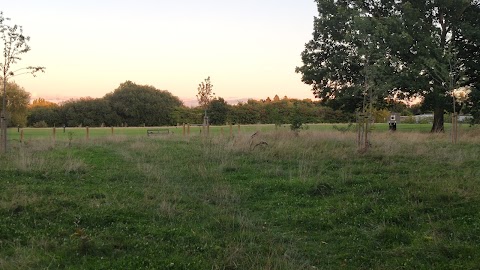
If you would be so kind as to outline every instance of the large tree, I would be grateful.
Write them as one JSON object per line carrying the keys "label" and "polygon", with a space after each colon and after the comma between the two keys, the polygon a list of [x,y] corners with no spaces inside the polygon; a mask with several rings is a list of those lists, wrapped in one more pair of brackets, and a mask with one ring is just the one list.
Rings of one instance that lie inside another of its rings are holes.
{"label": "large tree", "polygon": [[466,67],[466,74],[470,81],[473,90],[470,99],[467,103],[467,111],[471,113],[474,117],[473,122],[478,124],[480,121],[480,30],[480,1],[477,1],[477,5],[470,8],[465,11],[465,16],[462,17],[460,22],[462,31],[461,39],[456,41],[463,47],[463,50],[459,51],[458,57],[461,58]]}
{"label": "large tree", "polygon": [[471,59],[476,57],[471,50],[471,46],[478,48],[480,41],[478,19],[480,12],[478,1],[470,0],[431,0],[429,1],[416,1],[406,2],[403,6],[403,16],[405,24],[405,31],[413,40],[409,50],[401,55],[407,64],[418,67],[420,75],[415,78],[422,78],[428,87],[423,86],[421,94],[425,97],[424,108],[432,110],[434,114],[433,132],[443,131],[444,111],[452,111],[452,99],[451,94],[454,89],[465,86],[473,86],[478,79],[478,71],[474,71],[475,66],[471,64]]}
{"label": "large tree", "polygon": [[[396,72],[398,68],[398,60],[390,55],[388,50],[385,46],[387,42],[395,42],[398,37],[398,19],[393,16],[395,9],[386,9],[375,7],[376,2],[369,4],[365,1],[351,1],[317,0],[319,16],[315,17],[313,39],[306,44],[306,49],[302,54],[303,66],[296,68],[297,72],[302,73],[302,79],[305,83],[310,84],[316,97],[320,98],[323,103],[337,109],[341,109],[352,112],[359,107],[367,93],[383,85],[383,89],[390,89],[392,85],[384,86],[389,80],[382,80],[383,71]],[[376,96],[376,94],[387,95],[385,91],[377,91],[370,96]],[[392,6],[395,1],[388,1]]]}
{"label": "large tree", "polygon": [[416,1],[394,0],[316,0],[319,14],[315,17],[313,39],[306,44],[306,48],[302,54],[303,66],[296,68],[297,72],[302,73],[302,81],[311,85],[314,93],[324,103],[352,111],[362,103],[363,97],[368,96],[374,101],[383,102],[385,97],[406,97],[414,95],[425,96],[435,114],[432,131],[443,131],[443,115],[449,101],[448,94],[452,89],[469,83],[468,72],[469,66],[465,65],[465,60],[460,56],[465,49],[463,45],[467,42],[478,44],[478,40],[466,39],[463,34],[466,29],[475,32],[480,30],[472,28],[471,20],[464,20],[468,16],[480,16],[477,3],[472,0],[438,0]]}
{"label": "large tree", "polygon": [[145,124],[146,126],[167,125],[171,125],[176,124],[174,112],[177,107],[182,106],[182,103],[178,97],[174,96],[169,91],[159,90],[152,86],[134,84],[132,81],[127,81],[121,84],[114,92],[106,95],[105,98],[116,113],[128,126],[139,126]]}

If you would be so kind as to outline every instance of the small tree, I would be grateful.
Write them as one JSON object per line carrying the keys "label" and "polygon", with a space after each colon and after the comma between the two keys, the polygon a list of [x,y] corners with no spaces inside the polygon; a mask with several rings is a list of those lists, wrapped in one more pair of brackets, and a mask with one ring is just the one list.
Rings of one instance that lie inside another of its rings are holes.
{"label": "small tree", "polygon": [[215,93],[213,93],[213,85],[212,85],[210,80],[210,76],[198,85],[198,93],[196,96],[200,106],[204,109],[204,114],[205,112],[204,119],[204,126],[208,125],[208,121],[207,110],[209,105],[214,98]]}
{"label": "small tree", "polygon": [[304,116],[301,114],[300,109],[297,102],[296,104],[295,102],[291,118],[291,122],[290,129],[295,132],[295,133],[297,136],[301,129],[303,129],[304,123]]}
{"label": "small tree", "polygon": [[40,71],[44,72],[45,67],[35,67],[31,66],[14,70],[12,70],[12,66],[17,63],[18,60],[21,60],[20,55],[30,51],[30,48],[27,43],[31,39],[27,36],[24,36],[22,27],[17,25],[12,26],[4,24],[5,21],[10,19],[2,17],[4,13],[0,12],[0,34],[3,41],[3,63],[0,63],[0,70],[2,75],[3,87],[2,109],[0,117],[1,133],[2,141],[1,146],[2,152],[6,152],[7,148],[7,130],[6,115],[7,95],[6,91],[8,79],[20,75],[29,73],[35,76],[35,73]]}
{"label": "small tree", "polygon": [[8,113],[6,117],[7,126],[16,126],[24,127],[27,123],[28,106],[30,101],[30,93],[26,92],[24,88],[13,82],[8,82],[6,87],[7,91],[7,102],[6,109]]}

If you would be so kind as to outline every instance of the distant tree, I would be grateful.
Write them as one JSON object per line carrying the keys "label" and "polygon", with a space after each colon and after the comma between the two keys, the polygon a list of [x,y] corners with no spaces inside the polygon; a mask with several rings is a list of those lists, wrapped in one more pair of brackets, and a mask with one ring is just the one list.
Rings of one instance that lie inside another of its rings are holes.
{"label": "distant tree", "polygon": [[280,99],[278,95],[276,94],[273,99],[273,102],[277,102],[281,100]]}
{"label": "distant tree", "polygon": [[13,82],[7,82],[6,87],[6,111],[8,112],[6,116],[7,123],[9,123],[9,126],[26,126],[27,123],[28,107],[30,100],[30,94],[17,84]]}
{"label": "distant tree", "polygon": [[79,126],[85,126],[96,127],[104,125],[109,126],[116,126],[120,125],[121,121],[120,117],[114,111],[107,100],[103,98],[81,98],[76,100],[70,100],[62,104],[59,111],[61,125],[64,125],[72,127]]}
{"label": "distant tree", "polygon": [[210,75],[205,81],[200,83],[197,89],[198,91],[197,95],[196,95],[199,105],[204,109],[205,113],[205,119],[207,119],[207,110],[210,103],[214,98],[215,93],[213,93],[213,85],[211,84]]}
{"label": "distant tree", "polygon": [[33,107],[29,107],[28,111],[27,122],[27,126],[38,126],[38,123],[45,123],[45,125],[51,127],[55,125],[60,126],[64,124],[61,120],[60,107],[58,106],[53,107],[43,106],[35,106]]}
{"label": "distant tree", "polygon": [[259,122],[260,116],[259,109],[261,108],[258,106],[256,106],[256,104],[252,102],[248,103],[240,103],[235,106],[232,107],[230,111],[229,118],[232,123],[243,124],[256,124]]}
{"label": "distant tree", "polygon": [[39,107],[58,107],[58,104],[57,104],[53,102],[48,101],[43,98],[37,98],[33,100],[31,105],[29,106],[30,108]]}
{"label": "distant tree", "polygon": [[282,124],[286,123],[284,119],[287,117],[281,115],[280,112],[279,108],[273,107],[273,109],[271,110],[269,110],[270,118],[269,117],[269,122],[275,124],[276,127],[280,127]]}
{"label": "distant tree", "polygon": [[294,107],[292,111],[290,122],[290,129],[298,134],[301,128],[302,129],[305,122],[305,117],[301,112],[300,110],[297,102],[295,102],[294,105]]}
{"label": "distant tree", "polygon": [[210,112],[210,123],[214,125],[224,125],[226,122],[230,107],[223,98],[219,97],[221,98],[216,98],[211,101],[208,107],[208,111]]}
{"label": "distant tree", "polygon": [[320,118],[319,120],[317,116],[319,114],[317,113],[318,109],[312,101],[306,100],[295,100],[293,101],[294,105],[293,111],[302,116],[302,119],[303,123],[315,123],[320,122]]}
{"label": "distant tree", "polygon": [[348,113],[343,111],[337,110],[335,110],[330,107],[323,106],[319,106],[318,111],[318,118],[321,120],[318,122],[325,123],[346,123],[350,122],[355,121],[355,115],[352,113]]}
{"label": "distant tree", "polygon": [[174,109],[173,116],[175,120],[176,123],[185,124],[197,124],[202,122],[204,110],[203,109],[199,107],[191,108],[184,106],[179,106]]}
{"label": "distant tree", "polygon": [[139,126],[144,124],[148,126],[165,125],[172,125],[176,124],[176,121],[174,113],[176,108],[183,105],[179,98],[164,90],[159,90],[152,86],[142,85],[138,85],[130,81],[123,83],[112,93],[107,94],[104,98],[112,107],[114,112],[119,116],[121,120],[129,126]]}
{"label": "distant tree", "polygon": [[53,102],[49,102],[43,98],[35,98],[32,102],[28,107],[27,126],[52,126],[57,125],[61,122],[60,119],[60,114],[59,105]]}

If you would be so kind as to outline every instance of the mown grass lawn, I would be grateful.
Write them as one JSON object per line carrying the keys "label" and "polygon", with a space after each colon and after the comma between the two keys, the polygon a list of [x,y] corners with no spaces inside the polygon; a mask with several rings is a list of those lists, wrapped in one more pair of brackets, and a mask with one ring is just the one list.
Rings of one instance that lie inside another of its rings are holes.
{"label": "mown grass lawn", "polygon": [[[195,134],[183,137],[181,131],[165,136],[147,137],[145,130],[122,134],[94,136],[87,142],[84,137],[60,138],[54,143],[49,139],[41,136],[30,138],[21,144],[13,140],[8,154],[0,157],[0,269],[63,268],[78,269],[279,269],[476,269],[480,264],[480,132],[476,128],[462,132],[458,144],[451,144],[448,134],[437,135],[417,132],[373,132],[371,149],[363,155],[356,150],[355,133],[311,128],[297,136],[285,129],[276,130],[248,127],[230,138],[226,126],[222,137],[219,129],[206,138]],[[257,130],[261,130],[255,137],[250,136]]]}
{"label": "mown grass lawn", "polygon": [[[58,127],[56,128],[10,128],[8,131],[8,138],[10,141],[17,142],[21,140],[21,132],[23,129],[23,140],[25,141],[38,139],[42,138],[46,139],[55,137],[56,140],[67,141],[71,139],[79,140],[87,138],[87,127]],[[122,127],[88,128],[89,138],[97,138],[106,137],[114,135],[127,136],[143,136],[147,134],[147,130],[156,129],[169,130],[170,134],[178,136],[183,135],[183,125],[178,126],[162,127]],[[210,126],[210,133],[213,135],[233,135],[259,131],[263,132],[284,131],[290,130],[290,126],[287,124],[276,127],[272,124],[267,124],[263,125],[240,125]],[[348,124],[306,124],[305,129],[311,131],[331,131],[348,129],[353,131],[356,127]],[[398,132],[420,132],[422,133],[429,132],[431,128],[431,124],[405,124],[403,123],[398,125]],[[202,126],[185,125],[185,134],[189,134],[193,136],[201,134]],[[373,126],[373,132],[383,132],[388,131],[388,124],[384,123],[378,123]],[[473,128],[466,124],[461,124],[459,129],[468,131]],[[445,123],[445,127],[448,133],[451,128],[450,123]]]}

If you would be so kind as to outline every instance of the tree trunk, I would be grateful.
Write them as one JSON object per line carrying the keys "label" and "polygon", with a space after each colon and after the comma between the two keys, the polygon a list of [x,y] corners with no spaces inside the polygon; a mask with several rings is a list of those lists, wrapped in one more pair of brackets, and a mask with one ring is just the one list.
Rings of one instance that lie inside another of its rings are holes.
{"label": "tree trunk", "polygon": [[443,106],[441,106],[437,105],[434,110],[434,114],[433,125],[431,131],[432,133],[436,132],[436,133],[440,132],[444,132],[444,110]]}

